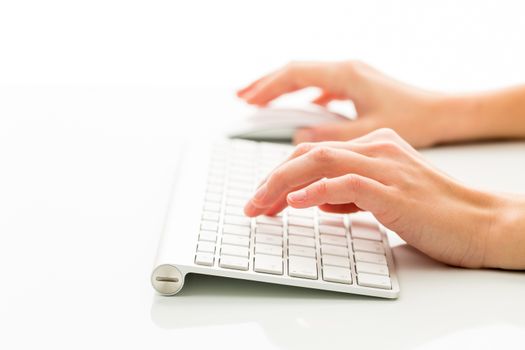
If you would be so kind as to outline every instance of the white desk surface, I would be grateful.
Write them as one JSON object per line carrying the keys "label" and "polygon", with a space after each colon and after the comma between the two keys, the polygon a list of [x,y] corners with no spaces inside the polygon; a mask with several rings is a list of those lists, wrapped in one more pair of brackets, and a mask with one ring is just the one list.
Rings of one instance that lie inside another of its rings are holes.
{"label": "white desk surface", "polygon": [[[525,274],[521,272],[459,269],[443,265],[398,242],[393,249],[401,286],[401,297],[395,301],[257,283],[206,277],[190,277],[180,295],[169,298],[156,296],[148,282],[175,167],[174,157],[182,135],[195,132],[195,122],[183,123],[198,116],[209,129],[221,124],[221,118],[244,110],[241,104],[235,102],[229,90],[200,91],[224,103],[201,104],[197,110],[191,108],[200,97],[167,88],[43,88],[1,88],[0,93],[0,273],[2,279],[0,293],[0,349],[31,348],[75,349],[114,348],[253,348],[334,349],[352,346],[400,349],[435,349],[464,345],[485,348],[504,343],[519,346],[525,338]],[[445,147],[424,152],[438,166],[455,176],[474,185],[500,191],[525,192],[525,141]]]}

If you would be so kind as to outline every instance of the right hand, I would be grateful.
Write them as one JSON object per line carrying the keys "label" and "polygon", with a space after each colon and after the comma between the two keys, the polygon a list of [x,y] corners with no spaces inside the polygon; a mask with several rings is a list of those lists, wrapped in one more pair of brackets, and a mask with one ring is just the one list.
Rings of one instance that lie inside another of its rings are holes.
{"label": "right hand", "polygon": [[347,140],[364,135],[376,129],[384,127],[393,129],[414,147],[427,147],[439,142],[442,134],[447,133],[443,128],[444,123],[435,115],[436,105],[441,101],[442,95],[417,89],[399,82],[360,62],[354,61],[332,63],[308,62],[291,63],[273,73],[267,75],[238,91],[238,96],[251,104],[263,106],[281,95],[312,86],[321,88],[321,95],[312,102],[321,105],[326,105],[333,100],[350,100],[354,103],[357,113],[357,120],[348,122],[330,123],[312,128],[299,130],[294,137],[294,143],[334,140]]}

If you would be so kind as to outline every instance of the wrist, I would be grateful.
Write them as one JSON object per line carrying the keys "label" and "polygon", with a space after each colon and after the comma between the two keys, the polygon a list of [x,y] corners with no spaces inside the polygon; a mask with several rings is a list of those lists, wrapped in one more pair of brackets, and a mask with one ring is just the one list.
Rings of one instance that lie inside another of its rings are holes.
{"label": "wrist", "polygon": [[525,137],[525,91],[525,87],[517,87],[499,91],[465,95],[439,95],[433,99],[430,108],[437,135],[435,142],[440,143],[496,138],[518,138]]}
{"label": "wrist", "polygon": [[495,201],[494,212],[491,226],[487,234],[486,246],[484,262],[484,267],[508,269],[525,269],[525,197],[508,195],[502,195]]}
{"label": "wrist", "polygon": [[476,117],[480,115],[482,108],[479,97],[474,96],[446,95],[441,95],[434,98],[430,103],[431,117],[434,123],[435,136],[434,141],[435,144],[452,142],[475,139],[480,134],[482,125],[476,122]]}

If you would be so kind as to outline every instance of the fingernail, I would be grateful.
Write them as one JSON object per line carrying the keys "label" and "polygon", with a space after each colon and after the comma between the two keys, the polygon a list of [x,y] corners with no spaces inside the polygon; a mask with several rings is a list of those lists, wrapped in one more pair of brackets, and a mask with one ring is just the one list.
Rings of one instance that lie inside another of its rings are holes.
{"label": "fingernail", "polygon": [[305,190],[300,190],[289,194],[287,198],[293,202],[302,202],[306,200],[307,195]]}
{"label": "fingernail", "polygon": [[255,96],[255,94],[253,90],[251,90],[246,92],[242,95],[242,97],[243,99],[249,102],[251,102],[252,101],[254,96]]}
{"label": "fingernail", "polygon": [[251,202],[249,202],[245,205],[244,210],[244,212],[246,216],[254,216],[257,210],[257,208],[252,205]]}

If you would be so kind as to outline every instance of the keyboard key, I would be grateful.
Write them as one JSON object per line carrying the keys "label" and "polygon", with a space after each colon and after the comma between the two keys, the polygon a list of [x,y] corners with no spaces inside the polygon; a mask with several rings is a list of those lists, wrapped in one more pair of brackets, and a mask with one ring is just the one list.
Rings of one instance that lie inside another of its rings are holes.
{"label": "keyboard key", "polygon": [[221,211],[221,207],[220,203],[205,203],[204,206],[204,210],[214,212],[219,212]]}
{"label": "keyboard key", "polygon": [[324,235],[320,235],[321,243],[323,244],[327,244],[340,246],[345,247],[347,246],[347,241],[346,237],[342,237],[330,235],[326,235],[322,234]]}
{"label": "keyboard key", "polygon": [[346,234],[346,229],[343,227],[332,226],[326,225],[319,225],[319,230],[320,234],[327,234],[339,236],[345,236]]}
{"label": "keyboard key", "polygon": [[225,215],[224,219],[224,223],[228,224],[237,225],[250,226],[251,224],[251,218],[245,216]]}
{"label": "keyboard key", "polygon": [[264,273],[283,275],[283,260],[281,257],[265,255],[256,255],[254,259],[254,271]]}
{"label": "keyboard key", "polygon": [[220,215],[218,212],[214,212],[204,211],[202,215],[202,219],[210,221],[215,221],[215,222],[219,221]]}
{"label": "keyboard key", "polygon": [[226,206],[225,209],[225,213],[229,215],[245,216],[244,215],[244,211],[243,207],[233,206]]}
{"label": "keyboard key", "polygon": [[385,253],[384,248],[381,242],[372,241],[359,239],[354,239],[353,242],[354,250],[356,251],[373,252],[371,253],[383,254]]}
{"label": "keyboard key", "polygon": [[246,200],[250,199],[253,194],[253,192],[251,191],[244,191],[240,190],[232,189],[229,188],[227,191],[227,196],[231,198],[237,198],[241,199]]}
{"label": "keyboard key", "polygon": [[311,279],[317,279],[317,264],[315,259],[297,256],[290,256],[288,260],[288,272],[290,276],[295,277]]}
{"label": "keyboard key", "polygon": [[222,179],[208,179],[208,186],[216,186],[223,187],[224,185],[224,180]]}
{"label": "keyboard key", "polygon": [[214,183],[214,180],[219,181],[223,180],[225,176],[225,172],[224,168],[212,168],[214,169],[210,169],[208,176],[208,183]]}
{"label": "keyboard key", "polygon": [[234,234],[236,235],[249,236],[251,231],[250,227],[246,226],[240,226],[228,224],[224,224],[226,225],[223,225],[223,233]]}
{"label": "keyboard key", "polygon": [[242,270],[248,270],[248,259],[234,256],[228,256],[226,255],[221,257],[219,261],[219,266],[223,268]]}
{"label": "keyboard key", "polygon": [[344,228],[345,227],[344,223],[344,219],[342,217],[336,218],[332,218],[320,217],[319,220],[319,225],[333,226],[340,227]]}
{"label": "keyboard key", "polygon": [[222,244],[221,249],[221,256],[226,255],[243,257],[248,258],[249,256],[249,251],[247,247],[241,246],[227,245],[229,244]]}
{"label": "keyboard key", "polygon": [[296,226],[290,226],[289,225],[288,230],[289,235],[298,235],[308,237],[314,238],[314,229],[312,228]]}
{"label": "keyboard key", "polygon": [[377,225],[364,224],[359,222],[353,222],[351,229],[351,234],[353,238],[367,239],[369,240],[382,241],[382,236],[379,230]]}
{"label": "keyboard key", "polygon": [[229,172],[229,179],[234,179],[241,178],[252,179],[254,175],[254,165],[251,159],[248,159],[249,155],[236,156],[234,155],[231,160],[228,168]]}
{"label": "keyboard key", "polygon": [[241,236],[228,234],[223,234],[222,239],[222,244],[228,244],[241,246],[246,247],[248,247],[250,241],[248,237]]}
{"label": "keyboard key", "polygon": [[241,182],[237,183],[229,183],[228,185],[228,189],[240,191],[250,192],[253,196],[253,191],[254,189],[252,184],[250,183],[244,183]]}
{"label": "keyboard key", "polygon": [[248,201],[236,198],[227,198],[226,200],[226,204],[230,206],[243,207],[247,202]]}
{"label": "keyboard key", "polygon": [[372,253],[363,252],[357,251],[359,252],[355,252],[355,260],[357,261],[373,263],[386,265],[387,261],[385,255]]}
{"label": "keyboard key", "polygon": [[291,225],[307,227],[311,227],[312,228],[314,227],[314,223],[313,219],[309,218],[296,217],[290,216],[288,219],[288,224]]}
{"label": "keyboard key", "polygon": [[288,249],[288,255],[291,256],[301,256],[305,257],[314,258],[316,257],[316,251],[315,249],[310,247],[296,246],[289,246]]}
{"label": "keyboard key", "polygon": [[276,235],[282,236],[283,232],[283,228],[279,226],[269,225],[265,225],[261,224],[256,226],[256,233],[263,233],[267,234]]}
{"label": "keyboard key", "polygon": [[201,252],[197,253],[195,259],[195,263],[199,265],[209,266],[213,266],[214,260],[214,254],[200,253]]}
{"label": "keyboard key", "polygon": [[366,273],[382,275],[388,276],[389,274],[388,267],[385,265],[363,262],[356,262],[356,270],[358,274],[361,273]]}
{"label": "keyboard key", "polygon": [[273,255],[282,257],[283,253],[282,247],[274,245],[270,245],[261,243],[257,243],[255,246],[255,252],[256,254],[260,254]]}
{"label": "keyboard key", "polygon": [[206,188],[206,192],[209,193],[211,193],[222,194],[223,188],[223,186],[221,186],[213,184],[209,184]]}
{"label": "keyboard key", "polygon": [[253,182],[253,177],[251,174],[247,174],[237,173],[233,172],[228,175],[228,183],[235,182],[239,183],[238,182],[246,184],[252,184]]}
{"label": "keyboard key", "polygon": [[263,224],[270,225],[281,226],[283,225],[283,221],[282,217],[274,216],[258,216],[256,219],[257,224]]}
{"label": "keyboard key", "polygon": [[326,254],[340,256],[347,257],[349,256],[349,252],[347,247],[336,246],[332,245],[322,244],[321,247],[321,251],[323,255]]}
{"label": "keyboard key", "polygon": [[214,254],[215,252],[215,244],[210,242],[206,242],[200,241],[199,243],[198,241],[197,251],[200,252],[210,253]]}
{"label": "keyboard key", "polygon": [[206,241],[215,243],[216,241],[216,233],[211,231],[200,231],[199,236],[199,241]]}
{"label": "keyboard key", "polygon": [[302,246],[315,248],[315,240],[312,238],[305,237],[299,236],[289,236],[288,239],[289,245],[291,246],[293,245]]}
{"label": "keyboard key", "polygon": [[207,203],[208,202],[215,202],[219,203],[222,202],[222,195],[214,193],[207,193],[205,197]]}
{"label": "keyboard key", "polygon": [[278,236],[272,235],[261,234],[257,234],[255,240],[258,245],[259,243],[273,245],[277,246],[282,247],[282,238]]}
{"label": "keyboard key", "polygon": [[323,266],[322,272],[323,274],[323,280],[331,282],[350,284],[352,283],[351,273],[350,269],[341,267],[333,266]]}
{"label": "keyboard key", "polygon": [[201,223],[200,228],[203,230],[212,231],[216,232],[218,229],[218,224],[215,222],[208,221],[202,220]]}
{"label": "keyboard key", "polygon": [[373,225],[377,225],[377,222],[375,218],[372,213],[368,212],[360,211],[349,215],[351,216],[350,217],[351,223],[357,222],[373,224]]}
{"label": "keyboard key", "polygon": [[297,216],[301,217],[312,218],[314,214],[314,208],[312,208],[298,209],[289,207],[287,212],[289,216]]}
{"label": "keyboard key", "polygon": [[323,254],[322,258],[323,268],[325,265],[338,266],[343,267],[350,268],[350,262],[348,258],[346,257],[337,256],[329,255],[325,255]]}
{"label": "keyboard key", "polygon": [[344,214],[338,214],[325,212],[320,210],[318,213],[319,218],[322,219],[327,219],[340,220],[344,220]]}
{"label": "keyboard key", "polygon": [[362,273],[357,275],[357,281],[360,286],[387,289],[391,289],[391,281],[389,277],[388,276],[378,275],[372,274]]}

